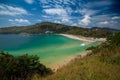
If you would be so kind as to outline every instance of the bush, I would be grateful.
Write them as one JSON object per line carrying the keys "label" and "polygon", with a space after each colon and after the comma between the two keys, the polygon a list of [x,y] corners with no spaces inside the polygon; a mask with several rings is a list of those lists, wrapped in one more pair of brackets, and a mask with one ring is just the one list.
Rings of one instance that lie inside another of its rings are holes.
{"label": "bush", "polygon": [[109,36],[107,39],[108,42],[112,45],[116,46],[120,46],[120,32],[117,33],[112,36]]}
{"label": "bush", "polygon": [[87,50],[92,50],[93,53],[96,53],[101,51],[105,49],[107,49],[111,50],[117,48],[115,47],[120,47],[120,32],[117,33],[111,36],[107,37],[107,41],[102,43],[99,45],[95,47],[93,47],[93,46],[86,49]]}
{"label": "bush", "polygon": [[31,77],[35,74],[39,74],[41,76],[46,76],[52,73],[51,69],[47,68],[42,64],[40,63],[39,58],[38,56],[30,56],[26,54],[21,56],[15,57],[7,53],[5,53],[2,51],[0,51],[0,70],[1,74],[0,76],[0,80],[14,80],[19,79],[24,80],[28,77]]}

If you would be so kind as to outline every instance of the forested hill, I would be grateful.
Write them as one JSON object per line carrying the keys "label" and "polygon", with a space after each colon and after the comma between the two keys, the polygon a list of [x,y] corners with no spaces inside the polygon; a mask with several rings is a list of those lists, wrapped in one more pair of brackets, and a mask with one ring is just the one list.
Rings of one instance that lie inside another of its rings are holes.
{"label": "forested hill", "polygon": [[54,23],[48,22],[44,22],[42,23],[38,23],[34,25],[26,26],[18,26],[20,27],[16,26],[12,27],[0,28],[0,34],[36,34],[51,33],[62,33],[71,34],[80,35],[92,37],[105,37],[112,34],[114,31],[118,31],[117,30],[102,28],[96,28],[98,27],[87,29],[89,28],[84,28],[73,26],[69,26],[61,24]]}

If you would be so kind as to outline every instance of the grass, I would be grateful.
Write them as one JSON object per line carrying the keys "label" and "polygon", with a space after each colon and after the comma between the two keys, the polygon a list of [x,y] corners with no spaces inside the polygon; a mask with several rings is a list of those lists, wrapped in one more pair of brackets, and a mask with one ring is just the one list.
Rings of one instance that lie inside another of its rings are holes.
{"label": "grass", "polygon": [[110,50],[106,48],[95,54],[93,54],[89,56],[87,56],[81,59],[77,59],[73,61],[66,66],[62,68],[55,73],[47,77],[40,77],[37,75],[36,74],[33,78],[33,80],[120,80],[120,71],[119,73],[120,69],[120,47],[117,47],[112,50]]}

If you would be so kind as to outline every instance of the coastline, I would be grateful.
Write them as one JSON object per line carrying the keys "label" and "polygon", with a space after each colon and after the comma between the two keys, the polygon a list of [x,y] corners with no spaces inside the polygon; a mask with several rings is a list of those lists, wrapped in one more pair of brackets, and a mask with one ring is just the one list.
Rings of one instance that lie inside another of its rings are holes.
{"label": "coastline", "polygon": [[73,61],[77,59],[83,58],[89,54],[91,53],[90,49],[89,51],[86,51],[82,52],[79,54],[75,56],[70,57],[70,58],[65,60],[65,61],[60,63],[56,65],[51,66],[50,68],[55,72],[56,72],[63,67],[67,65]]}
{"label": "coastline", "polygon": [[97,41],[104,42],[106,41],[106,38],[98,38],[86,37],[78,35],[66,34],[57,34],[63,36],[74,39],[79,40],[86,42],[91,42],[89,43]]}
{"label": "coastline", "polygon": [[95,41],[91,38],[87,38],[82,36],[73,35],[69,34],[59,34],[59,35],[67,37],[72,39],[79,40],[86,42],[93,42]]}
{"label": "coastline", "polygon": [[[57,71],[68,64],[76,59],[83,58],[92,52],[90,51],[83,51],[85,52],[81,52],[77,55],[76,56],[72,56],[64,61],[63,61],[56,65],[51,66],[50,68],[55,72]],[[66,34],[57,34],[55,35],[59,35],[67,37],[73,39],[82,41],[86,43],[91,43],[97,41],[101,41],[102,42],[106,40],[104,39],[97,39],[85,37],[76,35]]]}
{"label": "coastline", "polygon": [[[76,59],[84,58],[86,56],[91,53],[91,50],[87,51],[85,51],[78,54],[77,56],[73,56],[63,62],[61,62],[61,63],[57,65],[51,66],[51,69],[55,72],[59,70],[61,68],[65,66]],[[106,38],[96,38],[86,37],[78,35],[64,34],[57,34],[55,35],[59,35],[67,37],[73,39],[82,41],[86,43],[91,43],[97,41],[101,42],[105,42],[106,40]]]}

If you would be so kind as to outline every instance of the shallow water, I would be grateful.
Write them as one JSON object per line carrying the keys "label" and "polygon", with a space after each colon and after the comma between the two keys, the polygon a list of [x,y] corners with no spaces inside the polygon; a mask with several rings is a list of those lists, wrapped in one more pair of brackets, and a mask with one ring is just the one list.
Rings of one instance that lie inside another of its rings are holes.
{"label": "shallow water", "polygon": [[95,46],[100,42],[95,42],[88,44],[86,44],[86,42],[84,46],[80,46],[81,44],[85,43],[84,42],[68,38],[63,36],[57,35],[50,35],[46,34],[43,34],[39,35],[0,35],[0,49],[1,49],[9,53],[15,55],[13,56],[18,56],[24,54],[34,55],[38,55],[40,58],[40,62],[46,65],[47,66],[52,66],[60,63],[68,59],[69,58],[77,55],[84,51],[85,51],[85,49],[91,46]]}

